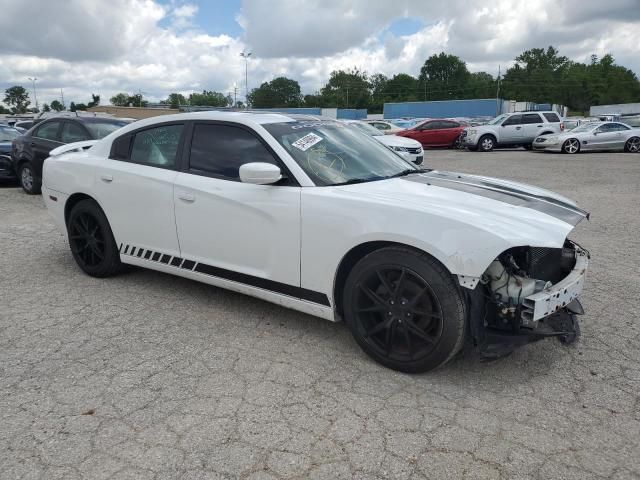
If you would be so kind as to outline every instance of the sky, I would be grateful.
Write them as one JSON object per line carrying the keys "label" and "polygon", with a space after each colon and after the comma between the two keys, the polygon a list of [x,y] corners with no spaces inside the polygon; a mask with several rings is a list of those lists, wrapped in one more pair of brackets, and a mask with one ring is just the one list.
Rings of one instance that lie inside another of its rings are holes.
{"label": "sky", "polygon": [[0,90],[18,84],[28,87],[33,102],[33,84],[28,78],[38,78],[35,83],[39,104],[60,98],[62,88],[66,102],[88,103],[92,93],[99,94],[104,105],[116,92],[140,93],[152,102],[166,98],[171,91],[187,94],[205,89],[233,94],[235,88],[240,101],[245,95],[245,61],[239,53],[252,52],[247,64],[249,90],[276,77],[285,76],[298,80],[304,93],[314,93],[325,84],[332,70],[356,67],[370,74],[381,73],[390,76],[402,72],[416,76],[428,56],[443,51],[462,57],[471,71],[485,71],[495,76],[500,65],[503,72],[523,50],[552,45],[574,61],[588,61],[591,55],[613,54],[617,62],[640,74],[640,0],[404,0],[208,0],[0,0]]}

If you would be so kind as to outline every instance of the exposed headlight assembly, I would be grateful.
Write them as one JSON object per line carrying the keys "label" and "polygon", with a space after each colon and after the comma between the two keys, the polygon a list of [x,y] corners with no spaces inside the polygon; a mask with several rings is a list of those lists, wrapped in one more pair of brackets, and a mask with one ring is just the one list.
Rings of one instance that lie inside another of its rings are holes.
{"label": "exposed headlight assembly", "polygon": [[395,151],[400,152],[407,152],[407,149],[405,147],[395,146],[391,146],[390,148]]}

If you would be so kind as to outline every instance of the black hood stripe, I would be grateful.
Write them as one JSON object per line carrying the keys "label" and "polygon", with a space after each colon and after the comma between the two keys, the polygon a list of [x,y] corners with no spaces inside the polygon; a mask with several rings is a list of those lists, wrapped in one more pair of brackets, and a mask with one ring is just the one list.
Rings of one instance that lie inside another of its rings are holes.
{"label": "black hood stripe", "polygon": [[543,195],[538,195],[520,190],[516,188],[480,179],[442,172],[433,171],[422,174],[404,177],[405,180],[461,191],[517,206],[529,208],[549,215],[574,226],[584,219],[589,217],[589,213],[575,206],[554,198]]}

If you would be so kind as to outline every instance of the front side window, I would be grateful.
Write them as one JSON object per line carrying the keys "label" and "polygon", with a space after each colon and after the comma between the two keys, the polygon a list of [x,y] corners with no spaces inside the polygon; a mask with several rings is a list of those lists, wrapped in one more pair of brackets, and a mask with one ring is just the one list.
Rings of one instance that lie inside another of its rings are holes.
{"label": "front side window", "polygon": [[275,158],[255,135],[241,128],[233,126],[213,124],[195,124],[190,152],[189,169],[195,173],[201,173],[226,180],[239,181],[239,169],[243,164],[255,162],[265,162],[279,166]]}
{"label": "front side window", "polygon": [[382,123],[377,123],[376,122],[375,127],[381,130],[389,130],[390,128],[390,126],[386,124]]}
{"label": "front side window", "polygon": [[65,122],[63,125],[61,135],[61,141],[64,143],[70,143],[88,140],[89,138],[84,128],[77,124],[73,122]]}
{"label": "front side window", "polygon": [[508,117],[508,115],[507,114],[503,114],[496,117],[487,124],[490,125],[496,125],[501,123],[504,119]]}
{"label": "front side window", "polygon": [[506,119],[502,125],[505,126],[520,125],[522,122],[522,115],[513,115]]}
{"label": "front side window", "polygon": [[525,124],[534,124],[542,122],[542,120],[539,114],[535,113],[531,114],[526,114],[522,115],[522,123]]}
{"label": "front side window", "polygon": [[34,136],[43,139],[55,141],[59,141],[58,133],[60,122],[56,121],[48,122],[43,124],[35,131]]}
{"label": "front side window", "polygon": [[372,181],[418,171],[414,166],[368,135],[343,123],[328,120],[312,122],[285,122],[262,125],[292,157],[316,185],[323,186]]}
{"label": "front side window", "polygon": [[132,140],[131,152],[129,159],[131,162],[166,168],[175,168],[176,164],[176,156],[184,125],[165,125],[140,131],[135,134]]}

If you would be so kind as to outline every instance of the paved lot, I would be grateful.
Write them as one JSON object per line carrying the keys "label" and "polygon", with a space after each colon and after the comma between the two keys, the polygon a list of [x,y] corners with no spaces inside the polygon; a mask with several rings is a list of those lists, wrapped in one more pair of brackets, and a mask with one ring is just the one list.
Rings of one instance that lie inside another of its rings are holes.
{"label": "paved lot", "polygon": [[16,188],[0,187],[0,478],[50,479],[109,478],[117,479],[296,478],[640,478],[640,239],[640,155],[588,154],[572,157],[509,151],[486,153],[428,151],[430,166],[511,178],[544,186],[570,196],[592,212],[592,221],[580,225],[573,236],[593,253],[592,267],[584,297],[583,338],[577,346],[567,348],[552,340],[530,345],[501,360],[484,364],[471,352],[432,374],[409,376],[379,367],[362,354],[342,324],[333,324],[234,293],[142,269],[106,281],[89,278],[78,271],[64,241],[51,224],[40,197],[28,197]]}

